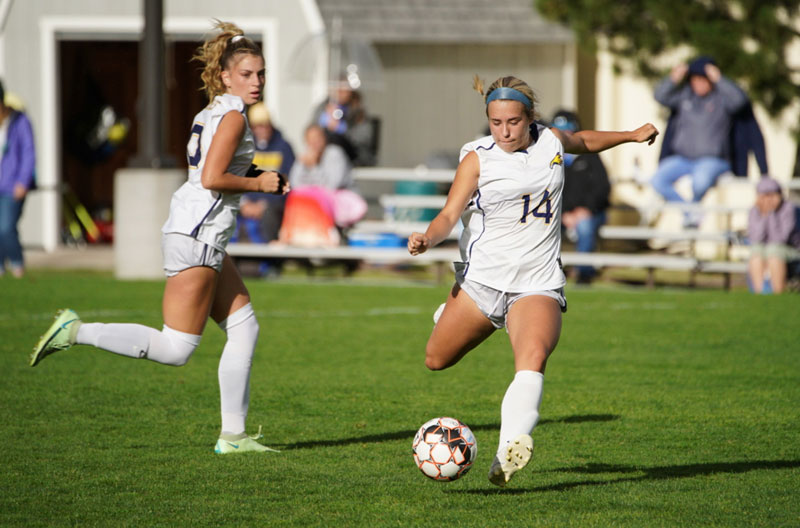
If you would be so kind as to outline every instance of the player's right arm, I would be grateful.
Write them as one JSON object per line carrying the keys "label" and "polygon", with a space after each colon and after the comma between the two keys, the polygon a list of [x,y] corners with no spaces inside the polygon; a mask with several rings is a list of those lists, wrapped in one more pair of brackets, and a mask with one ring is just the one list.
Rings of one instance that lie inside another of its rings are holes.
{"label": "player's right arm", "polygon": [[206,157],[201,176],[201,182],[204,188],[214,191],[226,193],[253,192],[275,193],[281,189],[284,194],[289,190],[288,185],[280,188],[281,178],[277,172],[264,172],[255,177],[249,178],[226,172],[247,126],[243,114],[236,111],[230,111],[224,115],[213,137]]}
{"label": "player's right arm", "polygon": [[477,190],[480,166],[477,154],[473,151],[466,155],[457,168],[453,184],[452,184],[444,207],[431,222],[424,234],[416,232],[412,233],[408,240],[408,249],[411,255],[415,256],[424,252],[431,247],[436,246],[448,236],[459,219],[469,201]]}

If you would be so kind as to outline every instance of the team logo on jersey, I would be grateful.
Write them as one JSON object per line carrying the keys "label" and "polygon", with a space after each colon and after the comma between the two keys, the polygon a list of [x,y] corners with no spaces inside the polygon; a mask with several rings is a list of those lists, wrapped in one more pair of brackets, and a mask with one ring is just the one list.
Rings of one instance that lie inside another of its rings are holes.
{"label": "team logo on jersey", "polygon": [[549,164],[549,168],[552,169],[555,165],[559,165],[563,166],[563,159],[561,154],[560,153],[556,153],[556,154]]}

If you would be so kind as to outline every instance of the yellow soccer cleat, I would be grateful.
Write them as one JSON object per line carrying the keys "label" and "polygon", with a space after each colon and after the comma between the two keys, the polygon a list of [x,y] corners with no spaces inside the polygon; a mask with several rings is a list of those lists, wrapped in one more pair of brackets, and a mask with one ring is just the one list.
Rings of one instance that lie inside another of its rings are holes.
{"label": "yellow soccer cleat", "polygon": [[271,452],[276,453],[281,452],[256,442],[263,437],[261,430],[261,426],[259,426],[259,430],[257,434],[252,436],[242,433],[238,435],[221,435],[217,441],[214,451],[217,454],[224,454],[250,452]]}
{"label": "yellow soccer cleat", "polygon": [[55,352],[67,349],[76,343],[77,332],[82,323],[77,314],[71,309],[57,311],[55,321],[41,338],[35,347],[30,357],[30,366],[35,366],[45,357]]}

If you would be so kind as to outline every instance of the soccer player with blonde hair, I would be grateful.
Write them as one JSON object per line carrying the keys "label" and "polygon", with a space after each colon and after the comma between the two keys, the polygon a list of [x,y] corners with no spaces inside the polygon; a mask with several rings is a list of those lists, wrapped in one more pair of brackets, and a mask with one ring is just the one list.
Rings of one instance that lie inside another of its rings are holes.
{"label": "soccer player with blonde hair", "polygon": [[560,337],[562,311],[566,311],[564,292],[565,278],[560,259],[561,196],[564,183],[563,153],[597,152],[628,142],[653,142],[658,132],[652,124],[646,124],[633,131],[619,132],[580,131],[575,133],[547,127],[535,121],[537,103],[533,90],[517,77],[500,77],[484,91],[482,81],[476,77],[474,86],[485,99],[490,135],[462,146],[459,165],[444,208],[431,222],[425,233],[413,233],[408,240],[409,253],[417,255],[444,241],[460,218],[464,225],[460,246],[463,262],[456,264],[456,281],[446,301],[434,315],[435,325],[426,347],[425,365],[434,371],[451,367],[499,328],[505,327],[513,350],[516,374],[502,401],[499,446],[488,476],[490,482],[501,487],[531,459],[533,448],[532,432],[538,420],[545,366]]}
{"label": "soccer player with blonde hair", "polygon": [[279,173],[251,171],[255,145],[245,117],[246,108],[260,100],[265,80],[265,64],[261,49],[234,24],[217,22],[217,31],[204,42],[194,58],[205,64],[201,77],[210,102],[194,119],[187,148],[188,179],[173,195],[168,219],[161,230],[166,282],[162,306],[164,323],[162,331],[138,324],[83,323],[73,310],[63,310],[35,347],[30,362],[33,367],[47,356],[76,344],[89,345],[127,357],[142,358],[173,366],[185,365],[197,347],[208,318],[212,318],[227,335],[218,370],[222,426],[214,452],[222,454],[250,451],[273,451],[244,432],[249,400],[249,376],[259,329],[249,294],[231,258],[224,250],[234,230],[241,192],[287,193],[289,188]]}

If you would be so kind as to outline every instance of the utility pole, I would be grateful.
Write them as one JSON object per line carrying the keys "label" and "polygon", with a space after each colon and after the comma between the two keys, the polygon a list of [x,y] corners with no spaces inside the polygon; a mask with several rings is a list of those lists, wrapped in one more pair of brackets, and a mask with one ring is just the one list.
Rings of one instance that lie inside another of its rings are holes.
{"label": "utility pole", "polygon": [[164,85],[165,73],[163,19],[163,0],[144,0],[144,30],[139,52],[138,146],[138,152],[131,161],[130,166],[142,168],[160,168],[174,166],[164,152]]}
{"label": "utility pole", "polygon": [[163,272],[160,245],[160,229],[167,217],[172,194],[186,179],[186,171],[178,168],[164,152],[163,138],[164,118],[164,71],[163,0],[143,0],[145,24],[139,55],[138,146],[138,154],[131,159],[128,167],[120,169],[115,173],[114,194],[114,241],[115,277],[122,279],[146,279],[163,278]]}

